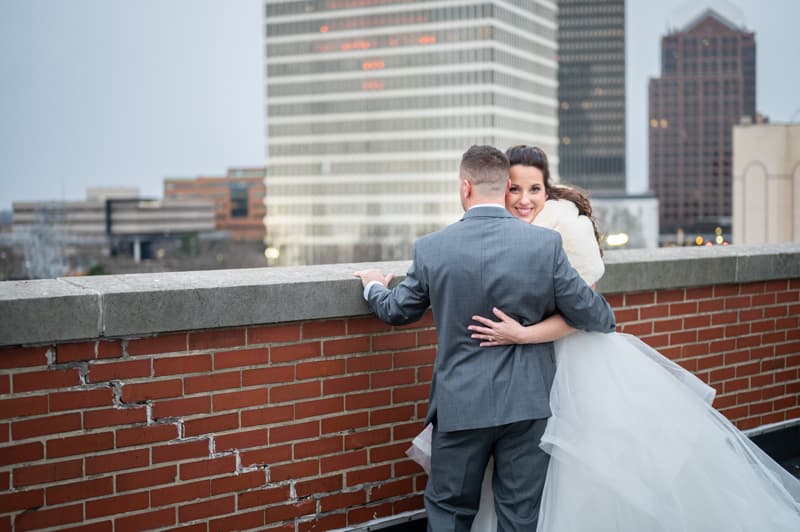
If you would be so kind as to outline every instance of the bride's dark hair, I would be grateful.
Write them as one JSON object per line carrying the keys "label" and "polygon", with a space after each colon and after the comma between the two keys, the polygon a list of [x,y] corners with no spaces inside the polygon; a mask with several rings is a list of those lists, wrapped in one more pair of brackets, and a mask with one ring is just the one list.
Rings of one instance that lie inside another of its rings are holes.
{"label": "bride's dark hair", "polygon": [[[592,213],[592,209],[587,192],[577,187],[551,183],[549,165],[546,153],[539,147],[523,145],[516,145],[506,149],[506,155],[509,160],[510,166],[520,165],[538,168],[543,173],[545,189],[548,199],[562,199],[572,201],[576,206],[580,214],[590,219],[593,225],[594,233],[599,247],[601,242],[601,236],[596,219]],[[602,246],[600,252],[602,257]]]}

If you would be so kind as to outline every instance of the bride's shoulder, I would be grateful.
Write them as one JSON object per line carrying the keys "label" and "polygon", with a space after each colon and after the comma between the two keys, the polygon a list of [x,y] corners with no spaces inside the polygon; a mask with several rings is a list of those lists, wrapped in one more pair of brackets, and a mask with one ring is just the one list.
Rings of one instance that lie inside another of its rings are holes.
{"label": "bride's shoulder", "polygon": [[570,222],[579,216],[578,208],[572,201],[561,199],[548,199],[542,209],[537,215],[533,222],[536,225],[551,228],[555,228],[566,222]]}

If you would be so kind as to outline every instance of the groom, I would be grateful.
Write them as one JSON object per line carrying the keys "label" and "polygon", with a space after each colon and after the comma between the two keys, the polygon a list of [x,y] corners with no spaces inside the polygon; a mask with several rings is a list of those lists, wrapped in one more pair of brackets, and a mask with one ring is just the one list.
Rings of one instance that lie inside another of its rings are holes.
{"label": "groom", "polygon": [[478,507],[483,474],[490,456],[495,458],[493,486],[499,531],[535,531],[548,457],[538,446],[550,413],[549,394],[555,370],[553,343],[480,347],[467,328],[475,314],[490,315],[493,307],[501,308],[527,326],[559,311],[570,325],[578,329],[607,332],[615,329],[614,316],[607,302],[584,283],[566,259],[558,233],[531,225],[512,217],[503,204],[508,181],[509,163],[504,154],[492,146],[472,146],[462,157],[460,169],[460,195],[465,214],[460,221],[414,242],[413,260],[405,280],[391,290],[387,288],[391,277],[376,270],[358,271],[370,309],[384,322],[401,325],[418,320],[430,305],[433,309],[438,339],[426,422],[433,422],[431,470],[424,498],[430,531],[469,531]]}

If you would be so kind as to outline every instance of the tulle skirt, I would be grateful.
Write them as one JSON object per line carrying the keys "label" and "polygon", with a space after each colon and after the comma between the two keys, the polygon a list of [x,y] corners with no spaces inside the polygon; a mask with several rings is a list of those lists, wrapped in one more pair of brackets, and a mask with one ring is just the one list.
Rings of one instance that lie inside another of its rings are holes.
{"label": "tulle skirt", "polygon": [[[690,373],[630,335],[576,332],[556,342],[557,370],[550,398],[552,413],[540,445],[551,455],[537,528],[538,532],[603,531],[627,532],[800,531],[800,482],[764,453],[711,406],[715,391]],[[473,525],[473,532],[491,532],[496,530],[489,465],[483,487],[480,510]],[[424,455],[424,431],[411,446]]]}

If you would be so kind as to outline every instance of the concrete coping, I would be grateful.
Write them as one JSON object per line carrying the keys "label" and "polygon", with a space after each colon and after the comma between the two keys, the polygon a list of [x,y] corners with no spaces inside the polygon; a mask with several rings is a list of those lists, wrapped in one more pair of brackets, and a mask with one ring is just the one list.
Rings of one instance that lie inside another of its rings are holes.
{"label": "concrete coping", "polygon": [[[394,273],[399,280],[403,278],[410,261],[142,274],[58,278],[45,280],[0,282],[0,345],[28,345],[111,337],[141,337],[167,332],[358,316],[370,313],[363,299],[360,282],[353,275],[354,271],[371,267]],[[795,278],[800,278],[800,243],[753,246],[725,246],[609,251],[605,256],[606,274],[598,284],[598,291],[607,294]]]}

